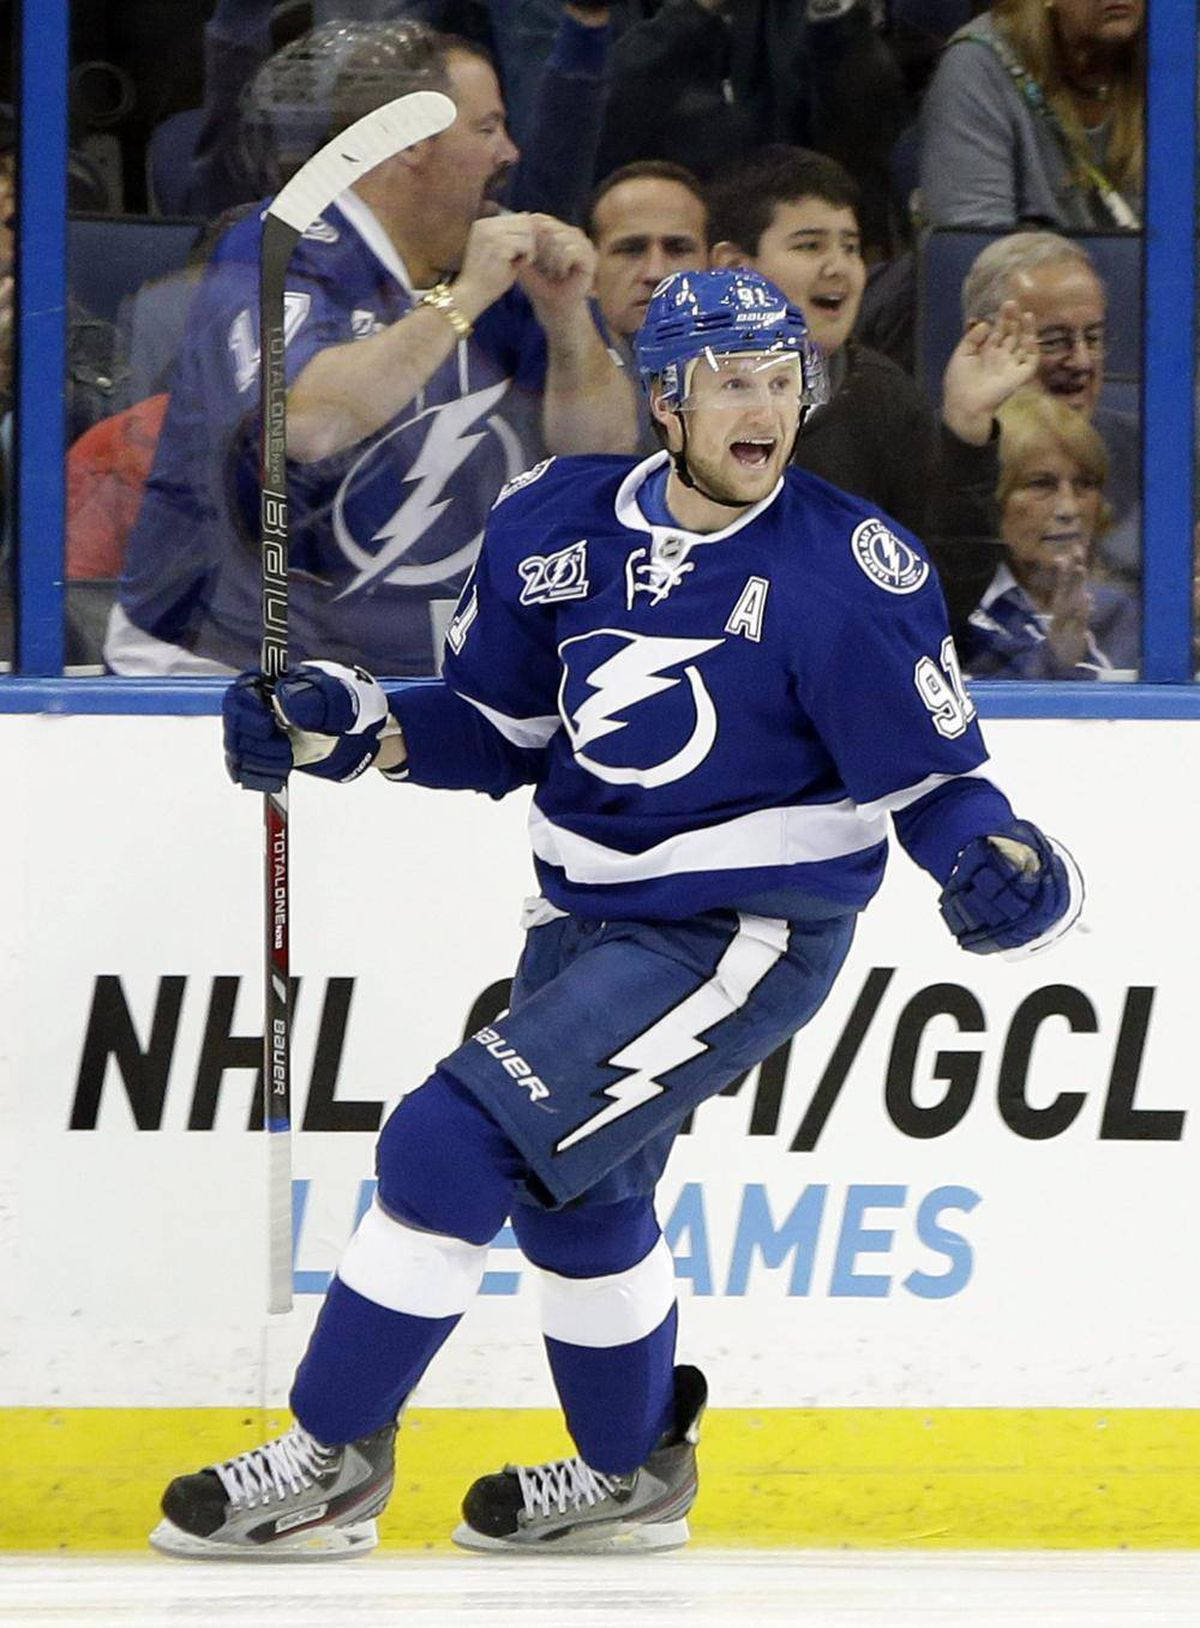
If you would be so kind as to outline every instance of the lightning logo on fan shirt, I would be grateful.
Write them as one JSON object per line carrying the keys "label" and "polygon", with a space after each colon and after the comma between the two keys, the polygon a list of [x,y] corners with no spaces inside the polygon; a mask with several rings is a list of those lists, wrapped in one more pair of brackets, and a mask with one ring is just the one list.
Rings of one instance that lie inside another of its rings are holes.
{"label": "lightning logo on fan shirt", "polygon": [[619,1118],[667,1091],[660,1077],[710,1049],[699,1037],[744,1006],[755,988],[787,950],[790,927],[784,920],[739,914],[738,928],[709,980],[606,1061],[606,1065],[632,1070],[625,1078],[605,1087],[601,1094],[610,1102],[555,1145],[555,1152],[560,1153]]}
{"label": "lightning logo on fan shirt", "polygon": [[[418,454],[403,478],[406,493],[403,501],[370,541],[384,545],[377,550],[364,549],[355,541],[344,518],[345,499],[365,462],[378,458],[382,442],[373,443],[345,476],[335,501],[332,520],[336,538],[357,573],[336,597],[343,598],[382,580],[397,586],[416,587],[449,579],[470,566],[478,553],[478,534],[450,554],[425,563],[404,563],[405,557],[454,500],[454,495],[442,496],[451,480],[489,433],[496,432],[504,441],[508,427],[494,417],[470,434],[471,427],[489,413],[510,388],[508,379],[489,388],[428,409],[432,421]],[[510,462],[519,467],[523,459],[520,447],[504,446]],[[412,427],[411,419],[391,433],[398,435]]]}
{"label": "lightning logo on fan shirt", "polygon": [[[566,640],[559,648],[564,670],[559,693],[559,709],[570,737],[575,761],[598,778],[612,784],[635,784],[649,789],[681,779],[702,763],[717,738],[716,708],[694,661],[725,642],[721,639],[690,639],[643,635],[607,628]],[[629,720],[617,716],[678,685],[686,677],[694,703],[694,723],[686,744],[667,758],[643,768],[600,763],[586,754],[582,748],[627,727]],[[580,678],[593,692],[571,712],[567,704],[567,685],[572,676],[570,647],[604,636],[621,642],[621,647]],[[682,667],[682,676],[664,676],[672,667]]]}

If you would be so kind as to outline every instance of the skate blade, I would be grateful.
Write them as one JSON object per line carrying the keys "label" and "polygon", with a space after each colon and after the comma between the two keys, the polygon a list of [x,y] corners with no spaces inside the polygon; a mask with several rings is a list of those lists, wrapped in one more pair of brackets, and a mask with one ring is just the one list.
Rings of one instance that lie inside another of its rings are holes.
{"label": "skate blade", "polygon": [[323,1528],[261,1544],[213,1541],[187,1533],[164,1518],[149,1535],[149,1543],[157,1551],[173,1558],[228,1560],[262,1563],[315,1561],[350,1558],[372,1552],[378,1545],[377,1525],[374,1519],[345,1526]]}
{"label": "skate blade", "polygon": [[600,1530],[583,1528],[560,1537],[495,1538],[479,1532],[463,1522],[450,1535],[457,1547],[474,1552],[495,1554],[578,1555],[626,1554],[665,1551],[682,1547],[691,1539],[688,1520],[682,1518],[673,1522],[635,1523]]}

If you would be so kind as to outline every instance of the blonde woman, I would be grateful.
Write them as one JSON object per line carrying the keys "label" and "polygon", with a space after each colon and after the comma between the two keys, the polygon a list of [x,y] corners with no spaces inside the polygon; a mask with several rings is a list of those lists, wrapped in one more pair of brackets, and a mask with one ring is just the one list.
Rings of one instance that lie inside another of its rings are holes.
{"label": "blonde woman", "polygon": [[962,665],[973,677],[1096,679],[1135,676],[1139,659],[1140,628],[1137,602],[1129,592],[1096,576],[1093,567],[1095,546],[1109,520],[1109,508],[1103,493],[1108,458],[1102,438],[1083,417],[1052,397],[1026,388],[1000,408],[1000,476],[997,493],[1003,559],[959,642]]}
{"label": "blonde woman", "polygon": [[927,224],[1009,227],[1030,222],[1069,231],[1139,227],[1143,186],[1144,40],[1145,0],[995,0],[989,11],[959,30],[950,40],[926,94],[921,116],[920,210]]}

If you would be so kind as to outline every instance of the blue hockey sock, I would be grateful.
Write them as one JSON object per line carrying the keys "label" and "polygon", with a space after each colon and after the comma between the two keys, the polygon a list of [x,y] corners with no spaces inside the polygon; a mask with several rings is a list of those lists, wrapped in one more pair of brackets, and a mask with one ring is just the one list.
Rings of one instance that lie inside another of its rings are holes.
{"label": "blue hockey sock", "polygon": [[673,1420],[676,1322],[674,1262],[659,1229],[650,1195],[636,1195],[613,1203],[576,1205],[549,1212],[524,1205],[514,1206],[511,1219],[522,1249],[537,1269],[541,1294],[541,1322],[550,1365],[569,1428],[581,1456],[594,1469],[613,1474],[629,1473],[642,1463]]}
{"label": "blue hockey sock", "polygon": [[432,1319],[393,1311],[362,1296],[335,1276],[304,1356],[297,1371],[290,1398],[291,1409],[304,1428],[325,1445],[342,1444],[374,1432],[396,1418],[399,1408],[458,1321],[461,1313]]}
{"label": "blue hockey sock", "polygon": [[661,1325],[642,1339],[620,1346],[594,1347],[571,1344],[546,1336],[545,1343],[555,1383],[573,1440],[587,1465],[609,1474],[628,1474],[644,1462],[659,1439],[672,1426],[674,1409],[674,1360],[677,1324],[677,1310],[673,1306]]}
{"label": "blue hockey sock", "polygon": [[332,1446],[369,1434],[391,1421],[479,1289],[490,1241],[503,1224],[521,1162],[513,1146],[462,1086],[438,1070],[427,1083],[400,1102],[382,1131],[377,1150],[379,1185],[375,1204],[365,1213],[341,1261],[293,1385],[291,1404],[299,1422],[319,1440]]}

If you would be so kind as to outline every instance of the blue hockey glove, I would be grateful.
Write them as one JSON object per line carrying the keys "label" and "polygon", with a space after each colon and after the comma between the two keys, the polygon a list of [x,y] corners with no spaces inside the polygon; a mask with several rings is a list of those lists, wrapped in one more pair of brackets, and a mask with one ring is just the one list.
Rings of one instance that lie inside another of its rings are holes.
{"label": "blue hockey glove", "polygon": [[354,779],[373,763],[388,714],[387,696],[373,677],[363,669],[326,661],[310,661],[289,669],[275,685],[275,712],[289,734],[295,768],[339,783]]}
{"label": "blue hockey glove", "polygon": [[247,789],[266,792],[281,790],[293,765],[292,745],[274,713],[269,689],[262,672],[248,672],[242,674],[225,692],[222,702],[224,748],[227,771],[234,782]]}
{"label": "blue hockey glove", "polygon": [[938,900],[942,916],[963,950],[980,954],[1040,948],[1065,932],[1078,915],[1082,904],[1082,885],[1074,862],[1032,823],[1017,819],[998,833],[973,839],[959,853],[953,871]]}
{"label": "blue hockey glove", "polygon": [[374,759],[388,711],[387,697],[373,678],[363,670],[323,661],[313,661],[290,668],[276,684],[273,700],[261,672],[244,673],[227,691],[223,703],[226,762],[232,780],[250,790],[279,791],[292,768],[339,782],[355,779]]}

